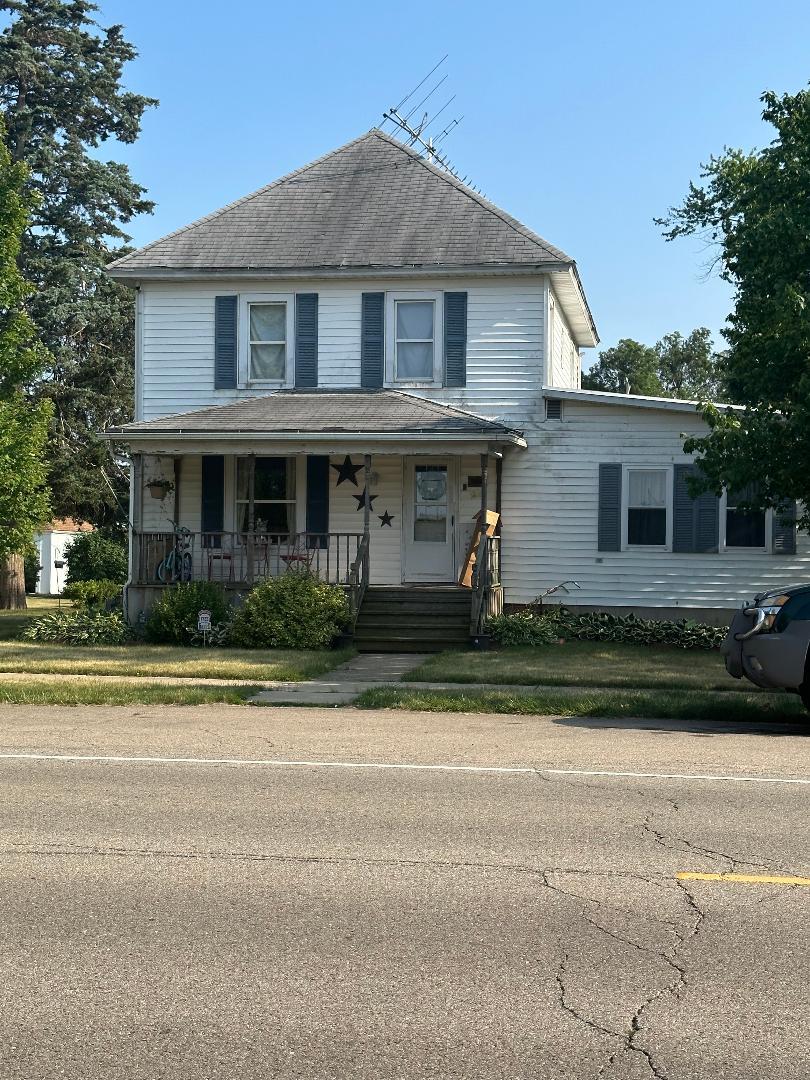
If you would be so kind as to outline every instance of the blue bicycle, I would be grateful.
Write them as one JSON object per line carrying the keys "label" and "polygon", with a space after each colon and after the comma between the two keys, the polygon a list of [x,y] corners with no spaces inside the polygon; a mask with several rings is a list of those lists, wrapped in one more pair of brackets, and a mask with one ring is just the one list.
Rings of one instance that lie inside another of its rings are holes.
{"label": "blue bicycle", "polygon": [[155,572],[157,580],[164,584],[171,584],[179,581],[188,582],[192,580],[193,565],[191,529],[174,524],[174,542],[172,548],[158,565]]}

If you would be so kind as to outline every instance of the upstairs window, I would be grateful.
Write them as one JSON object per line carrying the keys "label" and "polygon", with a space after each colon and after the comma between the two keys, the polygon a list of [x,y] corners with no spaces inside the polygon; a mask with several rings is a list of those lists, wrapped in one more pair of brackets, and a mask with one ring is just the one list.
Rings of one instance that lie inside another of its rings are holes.
{"label": "upstairs window", "polygon": [[431,382],[434,377],[435,355],[435,302],[431,300],[396,300],[395,305],[396,328],[395,333],[395,380],[400,381],[416,381]]}
{"label": "upstairs window", "polygon": [[626,538],[627,546],[664,547],[669,543],[669,473],[667,469],[646,469],[628,468],[627,473]]}
{"label": "upstairs window", "polygon": [[249,336],[249,381],[254,382],[282,382],[286,379],[287,365],[287,302],[262,302],[249,304],[248,314]]}
{"label": "upstairs window", "polygon": [[729,491],[726,496],[725,521],[725,548],[736,548],[764,549],[766,545],[766,510],[741,510],[738,505],[751,501],[754,495],[753,490]]}

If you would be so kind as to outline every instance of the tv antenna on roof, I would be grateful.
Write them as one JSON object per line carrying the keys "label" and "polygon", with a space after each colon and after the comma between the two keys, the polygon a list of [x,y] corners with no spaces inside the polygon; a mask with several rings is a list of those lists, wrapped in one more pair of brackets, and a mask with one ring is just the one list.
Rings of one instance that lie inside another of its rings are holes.
{"label": "tv antenna on roof", "polygon": [[455,99],[455,93],[435,112],[423,111],[418,121],[414,117],[447,79],[447,74],[442,75],[420,99],[405,112],[405,106],[432,77],[447,60],[449,54],[445,54],[420,82],[396,105],[383,114],[383,124],[389,122],[404,135],[406,145],[416,148],[433,164],[438,166],[480,194],[480,189],[467,182],[467,177],[462,177],[441,148],[441,144],[447,137],[463,120],[463,116],[453,119],[436,135],[427,135],[428,130]]}

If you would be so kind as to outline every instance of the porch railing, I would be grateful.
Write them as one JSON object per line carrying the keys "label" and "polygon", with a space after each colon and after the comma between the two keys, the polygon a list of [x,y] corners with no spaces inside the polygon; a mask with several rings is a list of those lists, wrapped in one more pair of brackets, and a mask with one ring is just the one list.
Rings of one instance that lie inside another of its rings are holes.
{"label": "porch railing", "polygon": [[[264,532],[199,532],[182,530],[176,533],[172,531],[139,531],[134,534],[134,584],[167,585],[182,581],[214,581],[222,584],[245,587],[296,569],[307,569],[327,583],[351,585],[364,537],[362,533],[320,533],[272,534]],[[364,583],[368,578],[368,554],[366,550],[362,571]]]}
{"label": "porch railing", "polygon": [[470,631],[471,637],[478,637],[484,633],[487,619],[503,612],[503,591],[500,573],[500,537],[482,535],[478,545],[473,575]]}
{"label": "porch railing", "polygon": [[369,555],[370,537],[366,534],[361,536],[356,559],[350,571],[349,580],[349,601],[351,617],[351,627],[353,632],[369,581],[370,564]]}

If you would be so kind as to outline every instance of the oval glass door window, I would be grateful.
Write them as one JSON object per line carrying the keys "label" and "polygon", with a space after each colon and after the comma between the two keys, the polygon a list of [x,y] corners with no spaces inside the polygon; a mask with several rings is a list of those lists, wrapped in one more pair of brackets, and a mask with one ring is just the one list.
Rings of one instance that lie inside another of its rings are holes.
{"label": "oval glass door window", "polygon": [[447,467],[439,465],[416,465],[415,471],[414,541],[421,542],[444,543],[447,535],[448,497]]}

